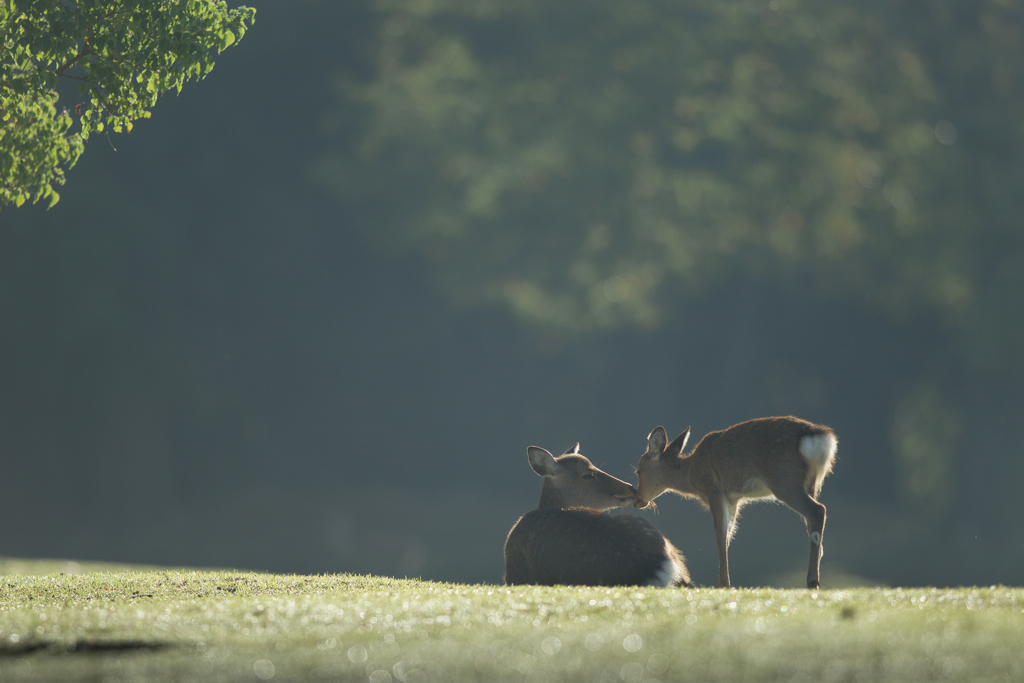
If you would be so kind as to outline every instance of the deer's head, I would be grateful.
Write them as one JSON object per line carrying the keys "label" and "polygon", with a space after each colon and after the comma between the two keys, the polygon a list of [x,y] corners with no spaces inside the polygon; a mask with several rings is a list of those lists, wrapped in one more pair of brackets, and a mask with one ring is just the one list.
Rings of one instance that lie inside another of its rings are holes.
{"label": "deer's head", "polygon": [[647,449],[640,459],[636,472],[638,479],[638,492],[633,504],[639,508],[647,507],[656,498],[668,489],[672,480],[670,474],[682,458],[682,453],[690,434],[689,427],[669,444],[665,429],[659,425],[649,434]]}
{"label": "deer's head", "polygon": [[614,477],[596,467],[585,457],[579,453],[579,443],[562,455],[555,457],[545,449],[533,446],[528,449],[529,462],[533,470],[544,479],[539,507],[578,507],[599,510],[628,506],[633,503],[637,490],[630,484]]}

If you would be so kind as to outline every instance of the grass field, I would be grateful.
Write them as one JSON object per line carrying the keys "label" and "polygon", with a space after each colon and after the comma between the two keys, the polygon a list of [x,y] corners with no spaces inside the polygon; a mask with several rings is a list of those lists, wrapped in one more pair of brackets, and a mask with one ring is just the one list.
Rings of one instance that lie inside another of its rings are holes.
{"label": "grass field", "polygon": [[790,590],[748,589],[545,588],[447,584],[354,575],[290,576],[221,571],[133,570],[73,563],[0,560],[0,649],[0,681],[273,681],[321,680],[419,683],[425,681],[607,682],[686,681],[1024,681],[1024,588]]}

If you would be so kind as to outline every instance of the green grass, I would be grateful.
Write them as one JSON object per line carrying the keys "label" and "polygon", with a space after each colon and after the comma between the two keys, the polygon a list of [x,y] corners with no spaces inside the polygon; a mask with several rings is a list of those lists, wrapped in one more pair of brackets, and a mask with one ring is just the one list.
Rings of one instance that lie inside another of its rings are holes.
{"label": "green grass", "polygon": [[570,681],[640,683],[644,681],[852,681],[981,680],[1016,681],[1024,679],[1024,588],[916,589],[855,588],[842,590],[569,588],[470,586],[352,575],[288,576],[222,571],[113,570],[106,572],[0,575],[0,681],[195,681],[322,680],[418,683],[422,681]]}

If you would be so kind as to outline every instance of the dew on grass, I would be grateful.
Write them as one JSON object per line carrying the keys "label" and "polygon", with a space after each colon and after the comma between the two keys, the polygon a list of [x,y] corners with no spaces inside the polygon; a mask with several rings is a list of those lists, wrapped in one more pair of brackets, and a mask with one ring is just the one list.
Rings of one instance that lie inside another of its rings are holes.
{"label": "dew on grass", "polygon": [[522,674],[527,675],[531,673],[535,670],[537,661],[532,655],[525,655],[520,657],[515,668]]}
{"label": "dew on grass", "polygon": [[347,654],[349,659],[354,663],[359,664],[364,663],[367,659],[368,655],[366,649],[360,646],[354,646],[349,649]]}
{"label": "dew on grass", "polygon": [[550,636],[542,640],[541,649],[545,654],[553,656],[558,653],[562,646],[561,641],[556,637]]}
{"label": "dew on grass", "polygon": [[430,679],[423,670],[416,668],[406,670],[402,679],[406,683],[426,683]]}
{"label": "dew on grass", "polygon": [[647,663],[647,668],[652,674],[659,675],[667,671],[670,663],[668,658],[665,654],[659,653],[649,656]]}
{"label": "dew on grass", "polygon": [[595,651],[599,650],[604,644],[604,639],[599,633],[591,633],[586,637],[584,642],[585,646],[588,650]]}
{"label": "dew on grass", "polygon": [[641,636],[637,634],[630,634],[625,637],[623,641],[623,647],[627,652],[634,653],[640,650],[643,646],[643,640]]}
{"label": "dew on grass", "polygon": [[630,662],[622,666],[620,673],[620,677],[624,683],[642,683],[645,674],[643,665],[635,662]]}
{"label": "dew on grass", "polygon": [[262,680],[268,680],[274,677],[276,670],[274,664],[269,660],[265,659],[261,659],[254,662],[253,667],[254,672],[257,677]]}
{"label": "dew on grass", "polygon": [[475,665],[478,671],[482,673],[491,673],[497,668],[497,661],[493,654],[485,652],[478,655],[475,659]]}

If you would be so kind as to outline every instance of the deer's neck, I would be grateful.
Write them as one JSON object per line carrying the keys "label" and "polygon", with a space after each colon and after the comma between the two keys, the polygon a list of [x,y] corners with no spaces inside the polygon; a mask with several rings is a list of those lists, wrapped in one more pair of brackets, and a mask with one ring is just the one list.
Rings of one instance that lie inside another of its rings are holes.
{"label": "deer's neck", "polygon": [[694,460],[693,461],[692,453],[676,459],[673,463],[672,488],[679,493],[685,495],[696,495],[697,491],[693,487],[691,481],[691,473]]}
{"label": "deer's neck", "polygon": [[538,508],[562,508],[567,507],[566,502],[554,484],[545,478],[542,484],[541,493]]}

